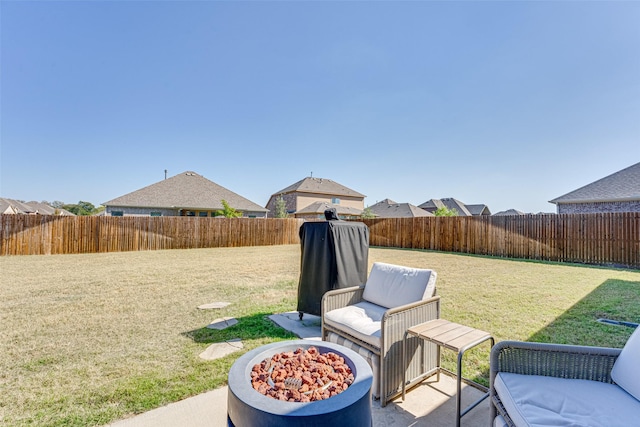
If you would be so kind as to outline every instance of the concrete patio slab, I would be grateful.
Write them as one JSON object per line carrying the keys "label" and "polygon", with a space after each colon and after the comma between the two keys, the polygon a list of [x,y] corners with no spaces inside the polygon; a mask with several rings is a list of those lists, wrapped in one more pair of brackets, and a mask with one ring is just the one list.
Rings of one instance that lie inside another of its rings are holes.
{"label": "concrete patio slab", "polygon": [[[436,383],[428,380],[408,392],[404,402],[399,398],[382,408],[377,400],[372,401],[372,415],[374,427],[418,427],[422,426],[437,427],[446,427],[455,426],[455,394],[456,384],[454,379],[446,375],[441,375],[440,381]],[[107,427],[176,427],[180,426],[199,427],[227,427],[227,415],[226,410],[228,387],[223,387],[142,414],[137,416],[112,423]],[[462,418],[461,427],[485,427],[489,425],[489,402],[485,400]],[[483,394],[472,387],[464,386],[462,402],[465,407]]]}
{"label": "concrete patio slab", "polygon": [[302,339],[321,340],[321,320],[319,316],[304,314],[302,320],[299,319],[299,312],[286,312],[270,315],[269,319],[282,328],[292,332],[298,337]]}
{"label": "concrete patio slab", "polygon": [[[444,427],[455,426],[456,382],[452,377],[442,374],[436,383],[435,376],[425,381],[407,392],[405,402],[400,397],[389,403],[383,408],[377,400],[372,400],[373,427]],[[108,427],[174,427],[178,426],[201,427],[227,427],[227,387],[222,387],[136,416],[109,424]],[[300,321],[298,312],[288,312],[268,316],[274,323],[296,334],[299,338],[320,340],[320,317],[305,314]],[[490,425],[488,400],[486,399],[462,418],[461,427],[482,427]],[[482,397],[483,392],[463,384],[462,393],[462,404],[463,408]]]}

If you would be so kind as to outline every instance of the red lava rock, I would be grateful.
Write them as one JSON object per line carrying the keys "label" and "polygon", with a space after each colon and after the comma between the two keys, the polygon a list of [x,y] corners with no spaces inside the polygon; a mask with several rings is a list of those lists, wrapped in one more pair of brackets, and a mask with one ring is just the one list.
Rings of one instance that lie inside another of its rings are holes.
{"label": "red lava rock", "polygon": [[[254,389],[264,395],[278,400],[294,402],[308,402],[326,399],[336,395],[347,389],[354,382],[354,377],[344,358],[333,352],[321,354],[315,346],[305,349],[299,348],[293,351],[279,353],[272,356],[268,364],[267,360],[253,366],[251,373],[251,382]],[[302,380],[302,386],[298,389],[286,387],[284,381],[288,378],[298,378]]]}

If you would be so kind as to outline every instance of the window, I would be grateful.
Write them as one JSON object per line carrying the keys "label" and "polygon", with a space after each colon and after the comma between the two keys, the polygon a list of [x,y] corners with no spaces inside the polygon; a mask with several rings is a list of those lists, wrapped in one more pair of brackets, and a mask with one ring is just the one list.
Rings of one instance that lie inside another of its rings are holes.
{"label": "window", "polygon": [[340,204],[340,198],[335,197],[331,199],[331,203],[334,204]]}
{"label": "window", "polygon": [[162,213],[160,212],[152,212],[154,211],[150,212],[150,216],[153,217],[158,217],[162,216]]}
{"label": "window", "polygon": [[193,211],[186,211],[186,216],[194,216],[197,214]]}
{"label": "window", "polygon": [[111,217],[112,216],[122,217],[123,215],[123,211],[112,211],[111,213]]}
{"label": "window", "polygon": [[200,211],[199,213],[198,211],[198,216],[201,217],[206,217],[208,216],[208,212],[204,211]]}

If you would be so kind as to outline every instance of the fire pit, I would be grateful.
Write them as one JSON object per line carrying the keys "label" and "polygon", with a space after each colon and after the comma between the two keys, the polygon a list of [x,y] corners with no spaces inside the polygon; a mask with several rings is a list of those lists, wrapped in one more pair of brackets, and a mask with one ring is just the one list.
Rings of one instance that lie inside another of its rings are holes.
{"label": "fire pit", "polygon": [[[307,427],[333,425],[370,427],[372,423],[371,414],[371,400],[372,372],[366,361],[355,352],[337,344],[322,341],[302,340],[294,340],[274,343],[257,348],[240,357],[232,366],[228,378],[228,422],[230,426],[276,427],[285,426],[293,426]],[[278,353],[294,351],[300,348],[307,349],[314,346],[320,353],[332,352],[342,357],[353,373],[354,379],[348,388],[341,393],[327,399],[309,402],[287,402],[268,397],[253,389],[251,382],[251,372],[254,366]]]}

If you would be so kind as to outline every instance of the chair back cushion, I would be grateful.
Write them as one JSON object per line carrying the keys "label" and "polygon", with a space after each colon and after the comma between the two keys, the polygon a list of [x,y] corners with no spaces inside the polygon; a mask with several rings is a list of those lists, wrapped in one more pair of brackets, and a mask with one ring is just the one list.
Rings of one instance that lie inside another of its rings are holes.
{"label": "chair back cushion", "polygon": [[640,400],[640,327],[637,327],[636,329],[628,340],[616,361],[611,372],[611,378],[623,389],[638,400]]}
{"label": "chair back cushion", "polygon": [[372,303],[388,308],[392,308],[433,297],[435,290],[436,272],[429,269],[421,269],[376,262],[373,266],[363,292],[363,299]]}

